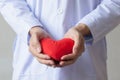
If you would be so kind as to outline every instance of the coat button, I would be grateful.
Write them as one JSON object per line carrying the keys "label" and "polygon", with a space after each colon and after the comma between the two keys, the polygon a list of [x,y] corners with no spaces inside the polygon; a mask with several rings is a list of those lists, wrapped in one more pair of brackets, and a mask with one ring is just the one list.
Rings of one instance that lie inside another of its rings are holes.
{"label": "coat button", "polygon": [[58,9],[57,13],[60,14],[64,13],[63,12],[63,9]]}

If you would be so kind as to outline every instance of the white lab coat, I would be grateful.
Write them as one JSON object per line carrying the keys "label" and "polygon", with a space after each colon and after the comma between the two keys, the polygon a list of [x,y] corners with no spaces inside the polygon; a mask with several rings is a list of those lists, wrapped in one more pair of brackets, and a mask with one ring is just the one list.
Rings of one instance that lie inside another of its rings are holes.
{"label": "white lab coat", "polygon": [[[17,35],[14,46],[13,63],[13,80],[107,80],[106,62],[107,56],[106,44],[105,39],[105,35],[118,25],[120,22],[120,0],[0,0],[0,11],[4,18],[13,29],[16,33]],[[84,23],[88,26],[91,31],[93,38],[93,39],[86,40],[85,45],[85,52],[78,59],[74,64],[61,68],[53,68],[40,63],[35,59],[29,51],[28,49],[28,45],[29,39],[30,37],[28,33],[30,29],[34,26],[41,26],[55,39],[62,39],[67,30],[72,27],[78,24],[79,23]]]}

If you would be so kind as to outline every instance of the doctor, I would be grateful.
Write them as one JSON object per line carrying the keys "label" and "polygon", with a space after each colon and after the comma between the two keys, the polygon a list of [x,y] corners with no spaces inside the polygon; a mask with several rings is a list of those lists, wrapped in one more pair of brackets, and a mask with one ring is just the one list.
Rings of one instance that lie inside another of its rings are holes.
{"label": "doctor", "polygon": [[[107,57],[106,42],[105,37],[107,33],[108,33],[117,26],[120,22],[120,0],[0,0],[0,11],[4,18],[16,33],[17,35],[14,46],[13,63],[13,80],[107,80],[107,76],[106,61]],[[54,39],[58,40],[67,37],[72,39],[76,42],[73,48],[73,53],[69,55],[66,55],[62,57],[62,61],[57,65],[55,63],[50,57],[46,55],[41,53],[41,47],[39,44],[39,40],[43,38],[48,36]]]}

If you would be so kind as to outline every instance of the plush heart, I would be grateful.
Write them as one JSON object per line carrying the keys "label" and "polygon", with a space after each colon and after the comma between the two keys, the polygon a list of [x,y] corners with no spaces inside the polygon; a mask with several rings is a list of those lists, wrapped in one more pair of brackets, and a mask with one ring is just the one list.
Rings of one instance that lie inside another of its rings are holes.
{"label": "plush heart", "polygon": [[60,61],[62,56],[65,55],[72,53],[73,45],[74,45],[74,41],[72,39],[68,38],[64,38],[60,40],[54,40],[50,38],[44,38],[41,40],[40,41],[42,49],[42,52],[48,55],[52,58],[57,61]]}

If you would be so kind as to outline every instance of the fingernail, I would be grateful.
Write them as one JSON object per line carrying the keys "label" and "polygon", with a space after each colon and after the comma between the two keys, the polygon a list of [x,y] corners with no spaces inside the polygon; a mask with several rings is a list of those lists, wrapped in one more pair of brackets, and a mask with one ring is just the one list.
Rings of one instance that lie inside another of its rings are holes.
{"label": "fingernail", "polygon": [[64,57],[61,57],[61,60],[64,60]]}
{"label": "fingernail", "polygon": [[40,48],[37,48],[37,52],[40,52]]}
{"label": "fingernail", "polygon": [[48,56],[46,56],[46,59],[50,59],[50,57]]}

